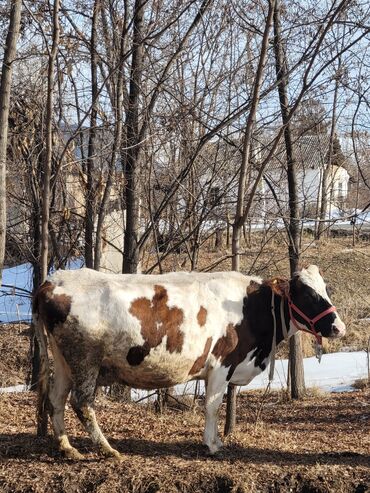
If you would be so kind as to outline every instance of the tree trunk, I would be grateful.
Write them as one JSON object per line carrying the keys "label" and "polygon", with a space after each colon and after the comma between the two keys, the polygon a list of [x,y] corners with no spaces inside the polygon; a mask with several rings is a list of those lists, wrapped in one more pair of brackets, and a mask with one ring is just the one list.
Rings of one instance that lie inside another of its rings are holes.
{"label": "tree trunk", "polygon": [[291,397],[294,399],[299,399],[303,397],[305,392],[305,387],[304,368],[303,363],[302,344],[301,333],[299,332],[290,338],[289,343],[289,359],[290,379],[290,383]]}
{"label": "tree trunk", "polygon": [[[32,254],[33,282],[32,293],[35,293],[41,282],[41,271],[39,259],[40,259],[41,245],[40,226],[41,208],[39,202],[34,195],[33,200],[33,209],[31,215],[31,222],[30,226],[32,242],[31,249]],[[38,381],[40,366],[40,354],[38,342],[35,333],[33,324],[31,324],[30,339],[31,369],[30,382],[30,389],[36,392],[38,385]]]}
{"label": "tree trunk", "polygon": [[[42,206],[41,229],[41,252],[40,256],[41,272],[41,277],[40,282],[44,282],[48,274],[48,246],[49,236],[48,232],[49,226],[50,202],[50,185],[52,161],[52,142],[53,138],[52,133],[53,97],[54,75],[54,68],[59,42],[59,12],[60,4],[59,0],[55,0],[53,8],[53,31],[52,46],[49,52],[47,88],[46,117],[45,128],[46,126],[46,147],[43,162],[42,189]],[[39,373],[40,361],[39,346],[36,340],[34,342],[34,349],[32,365],[32,380],[37,382]],[[40,427],[38,431],[38,436],[46,436],[48,420],[46,408],[40,418]],[[36,273],[34,273],[34,283],[36,279]]]}
{"label": "tree trunk", "polygon": [[232,227],[232,270],[238,271],[240,267],[240,239],[242,228],[249,210],[252,198],[249,196],[247,211],[244,206],[246,190],[247,175],[249,170],[249,162],[252,139],[252,134],[254,126],[260,97],[260,93],[269,45],[269,34],[271,29],[275,2],[274,0],[270,0],[268,13],[265,26],[257,70],[253,85],[253,91],[251,103],[251,108],[248,117],[244,136],[241,167],[239,175],[238,186],[237,200],[235,218]]}
{"label": "tree trunk", "polygon": [[94,269],[99,271],[101,262],[102,248],[102,234],[103,226],[110,195],[113,179],[113,174],[118,156],[121,149],[122,135],[122,116],[123,94],[123,81],[125,53],[125,42],[126,24],[124,24],[121,34],[120,47],[119,64],[114,105],[115,119],[115,127],[113,147],[109,166],[107,179],[102,200],[99,208],[96,232],[96,238],[94,256]]}
{"label": "tree trunk", "polygon": [[12,64],[16,55],[16,45],[19,34],[20,27],[22,0],[13,0],[11,4],[10,19],[4,54],[1,77],[0,88],[0,285],[2,280],[2,273],[5,257],[6,233],[6,172],[7,150],[8,124],[12,70]]}
{"label": "tree trunk", "polygon": [[[296,165],[293,152],[293,148],[290,124],[289,107],[287,94],[288,74],[286,59],[282,44],[280,22],[280,0],[276,0],[274,16],[274,46],[276,65],[276,72],[278,83],[278,90],[282,120],[284,127],[284,136],[287,159],[287,172],[289,199],[289,250],[290,272],[292,276],[298,269],[299,253],[299,223],[298,200],[296,177]],[[290,340],[290,351],[289,356],[290,360],[291,382],[291,394],[293,398],[298,398],[302,397],[305,391],[303,360],[300,334],[296,334]]]}
{"label": "tree trunk", "polygon": [[90,51],[90,66],[92,90],[92,98],[90,122],[88,148],[88,153],[86,171],[87,177],[85,223],[85,263],[86,267],[93,268],[94,264],[93,256],[94,248],[94,230],[96,193],[96,189],[94,177],[95,167],[97,112],[98,112],[98,87],[97,70],[98,58],[96,49],[97,39],[97,26],[99,13],[101,4],[100,0],[94,0],[91,30]]}
{"label": "tree trunk", "polygon": [[[331,198],[330,189],[328,181],[330,174],[332,163],[333,151],[333,147],[335,135],[336,121],[336,114],[337,102],[339,86],[339,79],[337,76],[335,83],[334,95],[333,100],[332,117],[330,134],[329,147],[327,159],[327,162],[323,171],[321,187],[321,194],[320,211],[319,222],[317,230],[317,238],[315,239],[320,239],[326,229],[326,219],[328,206],[328,202]],[[341,62],[339,58],[339,64],[338,71],[340,70]]]}
{"label": "tree trunk", "polygon": [[139,106],[140,102],[139,98],[143,67],[143,26],[144,6],[146,2],[143,0],[136,0],[134,13],[132,55],[130,79],[129,100],[126,121],[126,145],[124,165],[124,170],[126,181],[125,191],[126,219],[126,223],[124,239],[124,248],[123,273],[137,273],[139,262],[139,249],[138,245],[139,237],[139,224],[140,202],[139,197],[140,193],[139,180],[140,172],[138,159],[139,157]]}
{"label": "tree trunk", "polygon": [[52,46],[49,55],[48,71],[47,90],[46,117],[46,145],[43,170],[42,187],[43,185],[42,200],[41,242],[41,283],[45,280],[48,274],[48,244],[49,236],[48,231],[49,225],[50,203],[50,185],[52,161],[52,126],[53,104],[54,68],[59,42],[59,10],[60,4],[59,0],[55,0],[53,11],[53,33]]}
{"label": "tree trunk", "polygon": [[[271,29],[275,2],[274,0],[270,0],[268,14],[266,20],[258,66],[253,86],[253,91],[250,112],[248,116],[244,137],[241,168],[239,176],[237,202],[235,217],[232,227],[232,270],[239,271],[240,267],[240,240],[241,232],[249,207],[245,211],[244,202],[246,191],[246,182],[249,164],[252,137],[252,133],[255,122],[263,76],[269,45],[269,34]],[[235,423],[236,399],[236,392],[235,387],[229,385],[227,396],[227,406],[226,413],[225,434],[232,433]],[[251,203],[251,197],[248,202]]]}

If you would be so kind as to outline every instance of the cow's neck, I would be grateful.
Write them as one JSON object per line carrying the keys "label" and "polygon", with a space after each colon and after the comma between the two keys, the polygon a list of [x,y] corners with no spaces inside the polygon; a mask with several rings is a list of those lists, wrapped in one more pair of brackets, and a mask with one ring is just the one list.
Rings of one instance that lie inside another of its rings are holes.
{"label": "cow's neck", "polygon": [[285,326],[289,337],[294,333],[290,329],[290,320],[288,302],[285,296],[282,303],[282,297],[278,294],[274,293],[274,301],[272,301],[272,290],[270,286],[266,285],[262,285],[260,289],[255,293],[253,293],[249,296],[247,313],[249,324],[254,336],[258,339],[259,336],[272,341],[274,330],[274,320],[272,316],[272,303],[274,307],[276,326],[276,346],[284,339],[283,321],[285,321]]}

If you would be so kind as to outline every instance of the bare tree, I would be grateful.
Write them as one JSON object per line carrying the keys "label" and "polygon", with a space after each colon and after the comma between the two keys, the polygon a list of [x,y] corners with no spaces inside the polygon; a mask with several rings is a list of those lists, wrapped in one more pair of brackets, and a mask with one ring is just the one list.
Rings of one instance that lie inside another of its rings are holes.
{"label": "bare tree", "polygon": [[124,94],[124,73],[125,51],[125,35],[128,28],[124,22],[121,33],[118,69],[117,67],[118,74],[112,92],[114,92],[113,99],[114,123],[114,136],[112,152],[108,168],[106,182],[101,202],[98,209],[98,217],[96,231],[96,238],[94,256],[94,269],[99,270],[101,261],[102,249],[102,234],[104,221],[106,214],[113,181],[113,175],[117,160],[121,151],[123,127],[122,117]]}
{"label": "bare tree", "polygon": [[43,176],[42,209],[41,236],[41,282],[46,279],[48,272],[49,231],[50,201],[50,186],[52,162],[53,142],[52,128],[53,124],[53,105],[54,77],[55,63],[58,51],[60,27],[59,26],[59,12],[60,4],[59,0],[55,0],[53,8],[53,22],[52,45],[49,51],[47,89],[46,118],[45,124],[46,132],[46,142],[44,163]]}
{"label": "bare tree", "polygon": [[139,261],[139,253],[138,249],[140,202],[139,178],[140,170],[138,160],[140,148],[139,131],[139,117],[140,91],[143,68],[143,49],[144,27],[143,21],[145,2],[144,0],[136,0],[134,8],[133,25],[132,58],[131,65],[130,84],[128,106],[126,120],[126,148],[124,152],[124,171],[126,179],[125,193],[126,213],[126,218],[124,244],[124,251],[123,272],[128,273],[132,273],[137,272]]}
{"label": "bare tree", "polygon": [[233,222],[232,249],[233,258],[232,263],[232,269],[238,271],[240,268],[240,239],[242,228],[246,218],[245,202],[247,173],[250,165],[250,157],[253,131],[255,123],[257,111],[260,99],[260,93],[269,45],[269,36],[272,25],[275,2],[274,0],[269,0],[268,5],[268,10],[259,58],[257,71],[253,83],[253,91],[243,141],[243,147],[242,158],[238,181],[238,191],[235,217]]}
{"label": "bare tree", "polygon": [[[48,71],[47,92],[46,115],[45,127],[46,129],[46,143],[43,169],[42,188],[42,209],[41,232],[41,281],[45,281],[48,273],[49,230],[50,208],[50,186],[52,162],[53,144],[52,126],[53,118],[53,105],[54,77],[55,63],[57,55],[59,42],[59,12],[60,4],[59,0],[54,0],[53,13],[53,23],[52,42],[51,51],[48,47],[49,54],[48,57]],[[43,415],[39,417],[38,426],[38,436],[45,436],[47,432],[47,426],[48,418],[46,409],[44,409]],[[35,360],[35,366],[39,368],[41,364]],[[39,348],[34,351],[39,355]],[[39,345],[41,341],[37,341]]]}
{"label": "bare tree", "polygon": [[[236,211],[232,229],[232,270],[238,271],[240,268],[240,242],[241,232],[246,219],[245,202],[247,171],[250,164],[250,158],[253,128],[254,128],[258,106],[260,98],[260,93],[269,45],[269,36],[273,21],[273,17],[275,6],[275,0],[269,0],[268,5],[268,9],[262,41],[257,70],[253,84],[253,91],[250,110],[248,116],[243,142],[242,160],[238,180],[238,189]],[[225,435],[232,433],[235,426],[236,390],[234,386],[228,389],[227,400],[227,410],[225,428]]]}
{"label": "bare tree", "polygon": [[96,199],[95,195],[96,189],[94,177],[95,172],[96,150],[96,135],[98,104],[98,98],[99,94],[98,90],[97,67],[98,62],[97,51],[97,25],[101,4],[101,0],[94,0],[91,29],[90,48],[90,61],[91,83],[92,90],[91,97],[91,106],[87,162],[86,169],[86,203],[85,226],[85,265],[92,269],[94,262],[93,258],[94,244],[94,230],[95,208]]}
{"label": "bare tree", "polygon": [[7,218],[6,211],[6,171],[8,136],[8,121],[10,102],[10,96],[12,72],[12,64],[16,55],[16,45],[19,34],[20,27],[22,0],[13,0],[11,4],[10,19],[4,54],[1,77],[0,88],[0,283],[1,285],[2,273],[5,256],[6,232],[6,222]]}
{"label": "bare tree", "polygon": [[[298,270],[299,254],[299,223],[298,200],[296,177],[296,164],[294,156],[287,90],[288,80],[288,70],[286,57],[284,53],[281,31],[280,9],[281,10],[280,0],[276,0],[274,15],[274,45],[277,80],[282,122],[284,126],[284,135],[287,163],[287,172],[289,196],[289,223],[288,227],[290,272],[291,276]],[[289,360],[291,391],[292,398],[301,398],[305,390],[303,361],[301,337],[300,333],[296,333],[289,341],[290,347]]]}
{"label": "bare tree", "polygon": [[[341,75],[342,67],[342,59],[339,55],[337,69],[334,78],[334,88],[331,119],[329,147],[326,159],[326,164],[323,169],[321,185],[321,198],[319,195],[320,203],[320,211],[316,237],[320,239],[327,227],[326,218],[327,220],[328,204],[331,198],[330,195],[329,186],[330,174],[332,166],[336,127],[338,99],[338,95]],[[341,47],[343,48],[343,38]]]}

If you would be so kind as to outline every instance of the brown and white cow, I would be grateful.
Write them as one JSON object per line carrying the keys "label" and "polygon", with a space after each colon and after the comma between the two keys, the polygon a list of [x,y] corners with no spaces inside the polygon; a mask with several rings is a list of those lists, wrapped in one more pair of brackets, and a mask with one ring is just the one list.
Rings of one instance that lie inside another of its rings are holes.
{"label": "brown and white cow", "polygon": [[[330,300],[323,280],[316,266],[312,265],[297,273],[290,281],[279,279],[267,281],[233,272],[203,273],[173,273],[162,275],[109,275],[86,269],[56,272],[39,289],[34,298],[33,313],[41,349],[42,363],[40,390],[40,407],[47,402],[55,434],[61,450],[70,458],[81,458],[79,452],[71,446],[64,429],[64,412],[67,396],[71,390],[71,405],[93,440],[106,455],[119,457],[119,453],[111,447],[98,426],[93,408],[96,386],[120,382],[135,388],[148,389],[168,387],[195,379],[204,379],[206,384],[205,422],[204,442],[214,454],[222,445],[217,433],[217,415],[227,384],[245,385],[266,368],[275,345],[300,329],[309,331],[318,337],[341,337],[345,332],[345,328]],[[46,332],[54,359],[54,378],[48,386],[49,371],[46,346]]]}

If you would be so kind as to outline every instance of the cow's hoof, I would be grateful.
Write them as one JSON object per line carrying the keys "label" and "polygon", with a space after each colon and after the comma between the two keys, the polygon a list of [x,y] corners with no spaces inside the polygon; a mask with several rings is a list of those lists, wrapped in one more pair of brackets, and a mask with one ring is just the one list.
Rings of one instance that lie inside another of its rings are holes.
{"label": "cow's hoof", "polygon": [[123,456],[116,450],[112,448],[101,448],[102,452],[105,457],[113,459],[114,461],[121,462],[123,461]]}
{"label": "cow's hoof", "polygon": [[117,450],[113,450],[113,453],[109,456],[116,462],[122,463],[121,462],[123,461],[123,457]]}
{"label": "cow's hoof", "polygon": [[113,456],[112,454],[112,460],[115,462],[122,463],[124,459],[124,458],[119,452],[115,451],[116,452]]}
{"label": "cow's hoof", "polygon": [[214,456],[219,453],[220,447],[215,443],[210,444],[212,445],[207,445],[208,449],[208,455],[213,456]]}
{"label": "cow's hoof", "polygon": [[218,436],[215,440],[215,442],[216,446],[220,449],[223,448],[224,445],[222,441]]}
{"label": "cow's hoof", "polygon": [[68,449],[64,449],[62,452],[67,459],[74,460],[83,460],[84,458],[84,456],[76,449],[72,447],[73,448]]}

